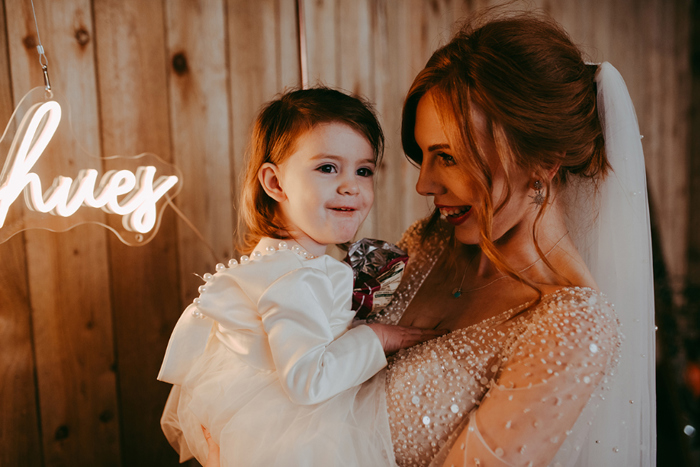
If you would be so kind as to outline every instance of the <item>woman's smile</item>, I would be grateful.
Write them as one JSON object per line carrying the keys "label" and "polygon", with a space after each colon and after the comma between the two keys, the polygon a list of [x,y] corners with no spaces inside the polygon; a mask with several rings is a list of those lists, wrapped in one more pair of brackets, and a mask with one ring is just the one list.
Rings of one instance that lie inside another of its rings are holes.
{"label": "woman's smile", "polygon": [[448,206],[436,204],[436,208],[438,208],[440,212],[441,216],[445,217],[445,220],[456,226],[461,224],[469,218],[472,212],[472,206]]}

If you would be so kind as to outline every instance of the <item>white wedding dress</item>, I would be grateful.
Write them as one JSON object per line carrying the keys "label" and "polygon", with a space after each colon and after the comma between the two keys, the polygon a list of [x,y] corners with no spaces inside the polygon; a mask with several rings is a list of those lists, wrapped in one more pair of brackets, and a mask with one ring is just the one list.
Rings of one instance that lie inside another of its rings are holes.
{"label": "white wedding dress", "polygon": [[[386,390],[390,425],[398,466],[441,466],[450,449],[458,442],[464,454],[464,465],[501,466],[546,466],[559,450],[580,450],[587,430],[573,430],[577,419],[588,421],[587,414],[593,412],[607,389],[619,355],[620,338],[614,309],[603,294],[588,288],[568,287],[545,296],[540,304],[528,310],[523,306],[510,309],[482,322],[400,352],[388,362]],[[403,281],[390,305],[378,321],[396,324],[449,242],[437,234],[420,243],[424,222],[417,222],[404,236],[399,246],[411,256]]]}

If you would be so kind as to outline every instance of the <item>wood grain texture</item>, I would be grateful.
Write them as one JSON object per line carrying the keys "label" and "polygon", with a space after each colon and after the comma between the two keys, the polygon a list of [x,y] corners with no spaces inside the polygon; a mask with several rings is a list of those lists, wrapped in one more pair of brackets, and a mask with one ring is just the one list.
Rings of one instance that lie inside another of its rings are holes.
{"label": "wood grain texture", "polygon": [[[254,3],[244,0],[229,0],[227,4],[228,17],[228,67],[230,76],[229,85],[231,100],[232,174],[231,185],[236,188],[232,201],[234,219],[245,168],[245,157],[254,120],[264,104],[286,89],[300,86],[300,76],[296,8],[294,0],[262,0]],[[236,239],[241,241],[245,233],[244,224],[237,222]]]}
{"label": "wood grain texture", "polygon": [[691,156],[690,163],[689,186],[691,187],[688,201],[689,211],[688,230],[689,234],[688,249],[688,273],[687,282],[689,297],[689,310],[694,311],[700,309],[700,209],[696,209],[700,204],[700,55],[700,5],[696,1],[691,10],[691,35],[690,39],[691,57],[691,89],[689,129],[690,133],[689,152]]}
{"label": "wood grain texture", "polygon": [[[101,155],[131,155],[148,150],[177,165],[184,173],[185,187],[175,201],[213,247],[215,254],[167,208],[162,228],[149,245],[138,248],[124,247],[112,234],[97,226],[81,226],[63,234],[31,230],[0,245],[0,465],[60,466],[77,465],[176,465],[176,455],[162,436],[158,421],[169,387],[154,380],[173,325],[202,282],[192,274],[212,272],[216,262],[237,255],[233,242],[238,234],[237,203],[251,125],[262,104],[300,81],[296,0],[169,0],[165,1],[111,0],[35,0],[42,39],[47,50],[52,83],[72,103],[73,131],[57,134],[38,168],[46,189],[50,174],[72,176]],[[663,256],[679,303],[686,281],[696,295],[700,287],[700,238],[697,233],[698,167],[698,50],[690,35],[692,0],[537,0],[531,4],[553,15],[592,61],[610,60],[624,76],[637,110],[646,155],[650,192],[657,212]],[[396,241],[407,226],[430,211],[432,203],[414,191],[418,172],[404,157],[400,142],[401,109],[406,91],[433,51],[453,34],[455,21],[501,0],[302,0],[305,5],[311,81],[358,92],[374,101],[387,138],[385,160],[378,174],[374,209],[361,234]],[[42,85],[30,2],[5,0],[0,16],[0,120],[4,125],[18,100],[32,87]],[[117,166],[108,162],[97,163],[101,172]],[[687,99],[693,89],[693,112]],[[98,210],[91,216],[105,220]]]}
{"label": "wood grain texture", "polygon": [[170,114],[173,160],[185,175],[184,186],[175,203],[200,231],[213,250],[213,254],[184,223],[178,222],[178,246],[181,292],[183,303],[191,302],[198,294],[197,287],[203,283],[194,275],[214,271],[215,263],[227,261],[233,253],[232,185],[229,93],[226,60],[226,25],[223,0],[178,0],[165,2],[169,81]]}
{"label": "wood grain texture", "polygon": [[304,3],[308,57],[309,83],[312,86],[320,84],[331,86],[338,86],[339,78],[341,57],[337,54],[340,28],[336,26],[340,20],[338,14],[339,1],[327,0],[298,0]]}
{"label": "wood grain texture", "polygon": [[635,106],[643,141],[647,171],[649,193],[656,208],[662,250],[667,265],[669,280],[677,306],[683,301],[683,290],[687,276],[688,212],[689,183],[688,170],[689,159],[688,141],[690,129],[688,125],[690,85],[689,34],[690,0],[668,2],[661,0],[598,2],[591,0],[587,3],[573,4],[561,1],[542,2],[543,7],[565,28],[593,62],[609,61],[618,69],[624,78]]}
{"label": "wood grain texture", "polygon": [[[59,235],[44,231],[26,231],[27,270],[32,317],[44,459],[46,465],[120,465],[120,455],[112,326],[106,234],[102,227],[82,226]],[[100,153],[91,10],[90,2],[77,0],[63,2],[35,1],[42,37],[50,57],[52,82],[56,91],[62,91],[72,108],[72,133],[65,108],[63,122],[42,159],[58,174],[75,177],[79,167],[89,166]],[[33,86],[43,84],[35,48],[29,46],[35,30],[30,5],[26,3],[8,2],[6,6],[14,96],[22,96]]]}
{"label": "wood grain texture", "polygon": [[[0,465],[14,465],[18,459],[23,459],[23,464],[31,467],[43,465],[42,452],[36,393],[35,364],[31,328],[31,309],[27,279],[27,270],[24,240],[24,234],[18,234],[8,241],[0,245],[0,256],[2,263],[0,270],[0,293],[2,300],[0,307],[0,415]],[[4,124],[10,120],[14,107],[10,74],[10,68],[4,5],[0,4],[0,124]]]}
{"label": "wood grain texture", "polygon": [[[126,246],[113,235],[109,235],[109,260],[116,346],[123,464],[131,466],[178,465],[178,457],[160,431],[160,418],[171,386],[156,380],[171,332],[183,308],[180,297],[177,247],[178,231],[173,210],[167,208],[158,233],[150,243],[141,247]],[[144,2],[136,0],[95,0],[94,5],[95,30],[99,31],[96,47],[101,108],[102,151],[105,156],[120,155],[131,156],[150,151],[166,161],[171,161],[165,34],[163,5],[159,2]],[[142,163],[120,159],[105,162],[105,170],[134,169]]]}

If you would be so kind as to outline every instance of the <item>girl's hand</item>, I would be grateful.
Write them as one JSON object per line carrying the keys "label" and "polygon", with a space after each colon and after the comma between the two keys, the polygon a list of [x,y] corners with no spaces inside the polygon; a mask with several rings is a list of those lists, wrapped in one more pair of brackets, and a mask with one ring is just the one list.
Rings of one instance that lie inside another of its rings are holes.
{"label": "girl's hand", "polygon": [[203,467],[220,467],[220,451],[219,447],[212,438],[208,430],[203,426],[201,426],[203,432],[209,448],[209,452],[208,454],[206,463]]}
{"label": "girl's hand", "polygon": [[440,336],[448,332],[444,330],[436,330],[405,326],[389,325],[376,323],[367,324],[377,335],[386,354],[389,355],[398,351]]}

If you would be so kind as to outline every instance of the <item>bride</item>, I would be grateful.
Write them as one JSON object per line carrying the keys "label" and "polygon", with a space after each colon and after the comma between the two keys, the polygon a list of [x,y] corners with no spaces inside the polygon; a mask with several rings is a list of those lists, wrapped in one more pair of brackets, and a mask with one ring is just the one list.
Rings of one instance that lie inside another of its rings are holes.
{"label": "bride", "polygon": [[434,199],[435,213],[410,227],[399,244],[412,257],[393,301],[376,320],[384,323],[450,330],[449,334],[397,353],[386,369],[387,412],[397,465],[514,466],[562,465],[655,466],[653,323],[650,244],[643,156],[635,114],[622,78],[610,64],[587,65],[565,32],[552,21],[527,15],[494,19],[477,27],[464,27],[448,44],[437,50],[413,82],[403,109],[402,140],[405,153],[420,169],[417,192]]}

